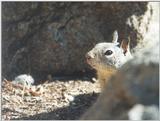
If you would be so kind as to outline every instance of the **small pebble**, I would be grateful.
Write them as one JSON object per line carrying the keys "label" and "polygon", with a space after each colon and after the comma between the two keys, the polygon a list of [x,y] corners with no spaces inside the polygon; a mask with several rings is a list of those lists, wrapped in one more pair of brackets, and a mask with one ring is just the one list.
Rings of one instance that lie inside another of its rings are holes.
{"label": "small pebble", "polygon": [[70,102],[74,101],[74,97],[72,95],[64,94],[65,98],[67,98]]}
{"label": "small pebble", "polygon": [[30,76],[32,75],[22,74],[16,77],[15,78],[13,82],[14,83],[25,85],[26,83],[26,86],[32,86],[30,85],[34,84],[34,80],[32,76]]}
{"label": "small pebble", "polygon": [[92,78],[93,83],[94,82],[97,82],[97,79],[96,78]]}

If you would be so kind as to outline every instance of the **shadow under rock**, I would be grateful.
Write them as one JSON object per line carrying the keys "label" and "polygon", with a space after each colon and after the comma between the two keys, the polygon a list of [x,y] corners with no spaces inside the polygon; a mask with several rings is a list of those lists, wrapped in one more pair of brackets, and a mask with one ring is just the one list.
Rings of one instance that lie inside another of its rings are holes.
{"label": "shadow under rock", "polygon": [[68,107],[60,108],[50,112],[42,113],[27,117],[25,117],[14,119],[12,120],[72,120],[79,119],[82,115],[87,110],[95,103],[98,96],[99,96],[99,92],[98,94],[94,93],[90,94],[85,94],[76,96],[73,102],[72,101]]}

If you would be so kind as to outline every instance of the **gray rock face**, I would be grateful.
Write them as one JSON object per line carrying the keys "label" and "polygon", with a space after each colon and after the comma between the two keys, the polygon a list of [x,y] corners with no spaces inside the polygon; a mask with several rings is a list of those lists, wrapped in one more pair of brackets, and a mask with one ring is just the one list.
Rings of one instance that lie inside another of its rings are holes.
{"label": "gray rock face", "polygon": [[[138,53],[140,54],[136,54],[134,58],[123,66],[122,67],[110,80],[106,86],[105,90],[104,91],[99,98],[93,107],[91,107],[87,113],[81,118],[84,119],[96,120],[105,119],[128,119],[128,111],[134,106],[137,104],[141,104],[145,106],[149,106],[154,105],[156,106],[155,110],[154,110],[150,110],[154,108],[149,108],[145,107],[145,111],[141,114],[144,114],[139,118],[142,119],[158,119],[157,115],[159,112],[159,108],[158,110],[159,104],[159,40],[157,41],[152,41],[152,46],[144,48],[143,50]],[[152,115],[155,111],[155,117]]]}
{"label": "gray rock face", "polygon": [[[144,35],[146,31],[142,32],[140,31],[141,29],[146,30],[151,18],[152,14],[152,8],[148,7],[148,3],[144,2],[137,3],[137,2],[119,3],[103,2],[99,3],[93,2],[92,3],[86,2],[83,3],[61,2],[58,3],[54,2],[2,2],[2,71],[3,75],[11,78],[23,73],[28,73],[32,75],[36,79],[37,77],[42,78],[46,78],[49,73],[54,75],[58,74],[69,75],[75,72],[79,72],[83,71],[87,68],[87,64],[85,62],[85,53],[90,50],[93,46],[99,42],[111,41],[112,34],[114,30],[118,30],[119,32],[120,41],[129,37],[131,38],[131,48],[135,47],[140,40],[143,40]],[[136,16],[134,20],[132,19],[133,15]]]}
{"label": "gray rock face", "polygon": [[128,113],[129,120],[155,120],[159,119],[159,107],[154,105],[146,106],[139,104],[137,104],[133,106],[134,107],[130,109]]}

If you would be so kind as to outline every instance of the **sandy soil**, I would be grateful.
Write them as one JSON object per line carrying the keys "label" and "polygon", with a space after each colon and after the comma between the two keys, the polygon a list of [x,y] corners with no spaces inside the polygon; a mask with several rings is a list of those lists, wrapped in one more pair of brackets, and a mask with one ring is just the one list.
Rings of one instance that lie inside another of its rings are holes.
{"label": "sandy soil", "polygon": [[15,119],[18,120],[33,120],[37,119],[35,120],[64,119],[79,119],[79,118],[96,100],[100,92],[99,82],[95,81],[90,81],[83,79],[79,80],[69,80],[65,81],[61,80],[47,81],[45,83],[37,85],[33,85],[30,87],[24,87],[21,85],[16,85],[12,83],[10,82],[12,81],[3,80],[2,83],[2,119],[7,120]]}

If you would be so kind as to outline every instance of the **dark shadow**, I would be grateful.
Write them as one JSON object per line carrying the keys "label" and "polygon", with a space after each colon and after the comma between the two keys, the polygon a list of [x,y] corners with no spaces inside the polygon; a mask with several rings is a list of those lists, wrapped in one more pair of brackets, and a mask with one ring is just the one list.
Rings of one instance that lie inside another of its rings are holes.
{"label": "dark shadow", "polygon": [[81,76],[82,77],[71,75],[73,76],[56,76],[52,77],[52,79],[51,80],[47,79],[43,80],[35,81],[34,85],[36,85],[37,87],[37,85],[45,83],[47,81],[49,83],[57,81],[63,82],[67,82],[71,80],[76,81],[81,80],[83,83],[83,81],[87,81],[93,83],[94,83],[96,82],[91,79],[94,78],[92,77],[97,78],[97,76]]}
{"label": "dark shadow", "polygon": [[[34,74],[32,75],[36,81],[35,82],[36,85],[41,84],[42,84],[47,80],[49,80],[51,82],[58,80],[59,81],[66,82],[70,80],[80,80],[84,81],[82,80],[93,82],[92,79],[93,77],[97,77],[96,70],[95,70],[91,68],[90,69],[90,70],[85,69],[85,71],[84,72],[80,71],[75,71],[74,73],[70,74],[64,74],[67,73],[62,71],[61,73],[48,73],[48,74],[44,72],[42,73],[36,73],[34,76]],[[50,78],[47,77],[50,76]],[[51,70],[50,72],[52,72]]]}
{"label": "dark shadow", "polygon": [[62,108],[60,108],[56,110],[46,113],[42,113],[35,115],[27,117],[18,118],[16,119],[11,119],[14,120],[72,120],[79,119],[82,115],[89,107],[93,105],[93,104],[96,100],[99,95],[100,94],[91,93],[93,94],[89,94],[81,95],[76,96],[74,101],[70,103],[70,106]]}

